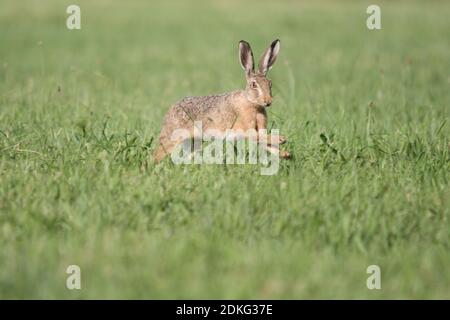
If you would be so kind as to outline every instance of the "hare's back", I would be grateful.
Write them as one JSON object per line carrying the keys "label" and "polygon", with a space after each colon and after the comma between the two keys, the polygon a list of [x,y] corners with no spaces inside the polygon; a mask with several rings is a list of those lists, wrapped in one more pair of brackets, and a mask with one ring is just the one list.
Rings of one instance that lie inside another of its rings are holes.
{"label": "hare's back", "polygon": [[191,120],[201,120],[208,116],[212,116],[219,113],[223,112],[229,109],[229,104],[227,100],[228,94],[222,94],[218,95],[201,96],[193,97],[186,97],[179,101],[172,107],[172,111],[181,119]]}

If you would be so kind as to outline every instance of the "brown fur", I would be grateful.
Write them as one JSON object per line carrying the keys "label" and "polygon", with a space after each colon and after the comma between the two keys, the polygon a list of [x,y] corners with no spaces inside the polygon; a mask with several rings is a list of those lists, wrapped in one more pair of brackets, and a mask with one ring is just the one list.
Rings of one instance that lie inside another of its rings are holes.
{"label": "brown fur", "polygon": [[[245,90],[238,90],[222,94],[198,97],[186,97],[172,106],[166,115],[164,119],[159,139],[159,145],[155,155],[155,161],[158,162],[173,151],[176,145],[183,141],[172,141],[171,136],[175,129],[186,129],[193,133],[194,121],[201,121],[203,132],[209,129],[215,129],[223,133],[228,129],[243,130],[244,132],[250,129],[266,129],[267,123],[267,114],[265,108],[272,104],[271,81],[266,78],[266,73],[274,63],[279,50],[279,40],[275,40],[266,50],[259,63],[259,71],[255,74],[253,56],[249,43],[240,41],[240,62],[246,73],[247,84]],[[279,145],[287,141],[283,136],[275,137]],[[257,140],[265,140],[270,144],[270,136],[258,136]],[[285,151],[280,151],[280,157],[289,158],[290,154]],[[267,146],[269,151],[274,151],[275,146]]]}

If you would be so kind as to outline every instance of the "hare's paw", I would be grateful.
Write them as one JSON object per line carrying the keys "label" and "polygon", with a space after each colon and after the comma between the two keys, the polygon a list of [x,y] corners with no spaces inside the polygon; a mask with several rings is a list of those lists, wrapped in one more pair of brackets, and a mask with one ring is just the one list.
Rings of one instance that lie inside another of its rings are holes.
{"label": "hare's paw", "polygon": [[285,143],[287,142],[287,138],[284,136],[280,136],[282,135],[278,136],[278,142],[280,145]]}
{"label": "hare's paw", "polygon": [[268,143],[272,143],[278,145],[284,144],[287,140],[284,136],[278,135],[273,135],[269,137],[270,141],[269,139]]}
{"label": "hare's paw", "polygon": [[290,153],[286,151],[282,150],[281,149],[279,153],[280,157],[280,158],[285,159],[291,159],[292,157]]}

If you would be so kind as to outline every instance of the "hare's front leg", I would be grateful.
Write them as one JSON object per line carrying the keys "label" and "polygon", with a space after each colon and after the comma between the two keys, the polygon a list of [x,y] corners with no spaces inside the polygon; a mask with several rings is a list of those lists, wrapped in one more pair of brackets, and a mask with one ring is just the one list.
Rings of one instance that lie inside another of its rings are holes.
{"label": "hare's front leg", "polygon": [[263,129],[267,129],[267,116],[265,112],[264,110],[264,112],[260,112],[256,114],[256,122],[258,133],[258,140],[261,141],[265,141],[265,142],[270,145],[273,141],[274,144],[279,145],[283,144],[288,140],[283,136],[279,135],[265,134],[264,135],[259,133],[259,130]]}
{"label": "hare's front leg", "polygon": [[259,129],[267,129],[267,116],[264,110],[264,113],[257,113],[256,117],[256,121],[258,133],[258,142],[264,141],[266,144],[266,148],[269,152],[274,153],[278,153],[281,158],[286,159],[290,159],[291,157],[290,153],[286,151],[278,149],[278,146],[286,142],[286,138],[282,136],[278,135],[279,136],[264,134],[260,134]]}
{"label": "hare's front leg", "polygon": [[258,132],[258,141],[265,142],[269,145],[281,145],[285,143],[286,143],[287,139],[283,136],[282,135],[266,134],[262,134]]}
{"label": "hare's front leg", "polygon": [[291,159],[291,154],[289,152],[282,150],[279,149],[279,148],[272,146],[268,145],[270,146],[266,146],[266,150],[273,154],[279,154],[280,158],[285,159]]}

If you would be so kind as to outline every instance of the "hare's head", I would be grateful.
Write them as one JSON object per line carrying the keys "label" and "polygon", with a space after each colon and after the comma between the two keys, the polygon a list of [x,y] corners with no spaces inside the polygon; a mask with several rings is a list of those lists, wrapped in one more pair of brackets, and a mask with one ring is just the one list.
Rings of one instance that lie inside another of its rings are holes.
{"label": "hare's head", "polygon": [[260,59],[257,72],[255,72],[253,54],[250,46],[248,42],[242,40],[239,44],[239,51],[241,66],[245,71],[247,84],[245,90],[247,99],[251,102],[264,107],[270,106],[272,102],[272,96],[271,87],[272,85],[271,80],[266,77],[268,71],[273,65],[276,59],[280,49],[280,41],[278,40],[273,41],[263,54]]}

